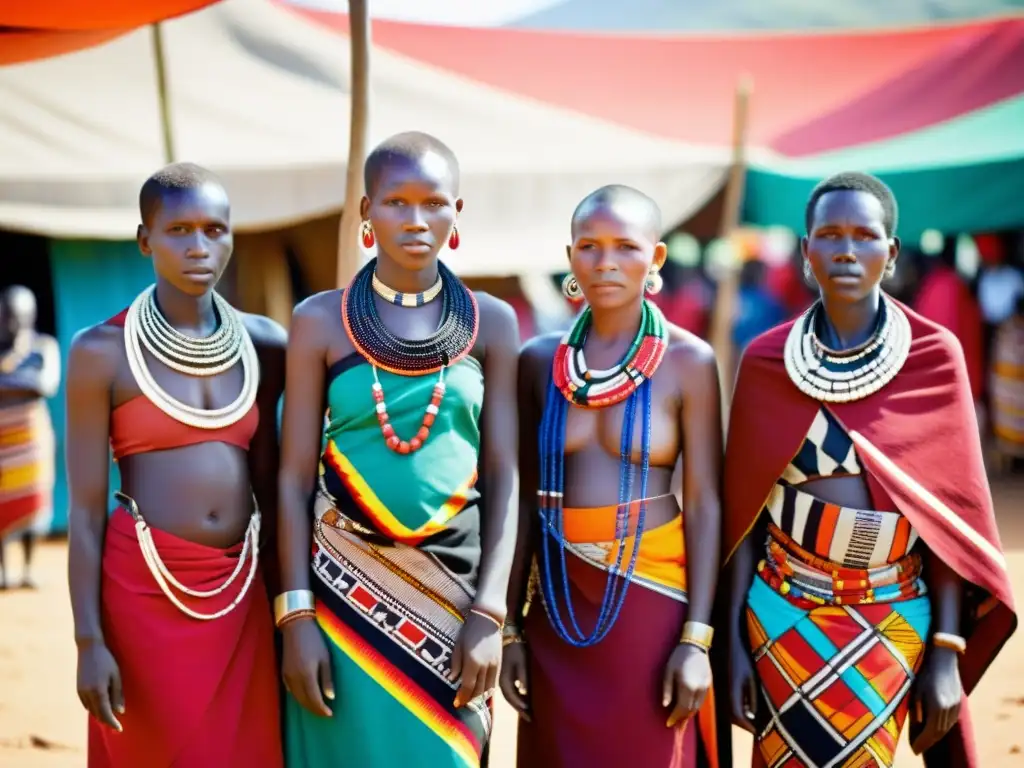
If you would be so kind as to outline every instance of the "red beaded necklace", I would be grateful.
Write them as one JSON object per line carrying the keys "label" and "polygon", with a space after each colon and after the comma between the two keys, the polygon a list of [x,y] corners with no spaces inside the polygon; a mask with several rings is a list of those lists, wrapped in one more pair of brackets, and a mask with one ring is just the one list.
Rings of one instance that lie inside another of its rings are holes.
{"label": "red beaded necklace", "polygon": [[427,407],[419,430],[413,438],[405,440],[399,438],[389,420],[383,388],[378,377],[377,366],[371,363],[374,380],[372,391],[378,421],[387,446],[395,452],[405,455],[419,450],[428,438],[446,390],[446,386],[444,382],[444,368],[440,369],[438,381],[434,387],[430,403]]}

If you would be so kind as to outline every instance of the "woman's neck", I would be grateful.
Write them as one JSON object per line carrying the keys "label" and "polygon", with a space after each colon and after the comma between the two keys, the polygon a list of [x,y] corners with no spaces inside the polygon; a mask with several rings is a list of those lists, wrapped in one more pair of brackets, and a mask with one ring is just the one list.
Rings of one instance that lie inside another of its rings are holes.
{"label": "woman's neck", "polygon": [[834,301],[830,303],[826,297],[822,296],[824,315],[823,329],[825,337],[821,340],[826,346],[838,350],[844,350],[861,345],[870,338],[875,329],[880,309],[881,296],[879,292],[874,292],[860,301],[852,303]]}
{"label": "woman's neck", "polygon": [[210,290],[199,296],[191,296],[175,288],[162,280],[158,280],[156,286],[156,298],[161,313],[169,324],[180,331],[192,331],[199,337],[208,336],[216,330],[218,324],[213,305],[213,291]]}
{"label": "woman's neck", "polygon": [[591,306],[591,329],[588,335],[598,341],[603,345],[609,345],[623,338],[633,339],[639,329],[642,315],[642,301],[616,308],[606,309],[596,309]]}
{"label": "woman's neck", "polygon": [[436,259],[426,263],[422,269],[414,271],[406,269],[398,265],[379,250],[375,270],[378,279],[391,289],[406,294],[420,293],[427,290],[437,281],[438,273],[438,263]]}

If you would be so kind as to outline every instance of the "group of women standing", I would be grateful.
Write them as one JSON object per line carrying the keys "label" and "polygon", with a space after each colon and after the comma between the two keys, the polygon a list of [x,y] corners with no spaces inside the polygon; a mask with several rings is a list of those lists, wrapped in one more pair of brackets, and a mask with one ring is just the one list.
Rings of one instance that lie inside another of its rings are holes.
{"label": "group of women standing", "polygon": [[[724,457],[718,367],[708,344],[670,324],[644,294],[657,293],[666,252],[657,205],[637,190],[609,185],[584,198],[572,217],[566,295],[587,301],[569,333],[520,345],[514,311],[490,295],[471,292],[437,258],[442,247],[460,245],[457,160],[445,144],[414,132],[387,139],[366,160],[362,240],[375,255],[344,290],[317,294],[296,307],[290,329],[232,309],[213,289],[231,254],[230,210],[223,186],[202,168],[181,163],[156,173],[142,189],[139,242],[158,278],[124,313],[77,336],[69,359],[68,460],[72,500],[70,581],[79,654],[78,691],[90,717],[89,767],[486,766],[496,687],[520,713],[518,764],[524,768],[731,766],[729,722],[755,733],[755,766],[888,766],[909,713],[915,747],[934,766],[977,766],[965,699],[1016,622],[981,456],[961,352],[951,336],[885,296],[879,286],[898,255],[895,200],[879,181],[854,173],[819,184],[808,205],[804,257],[822,297],[805,315],[755,340],[740,366]],[[120,509],[107,516],[108,444],[121,468]]]}

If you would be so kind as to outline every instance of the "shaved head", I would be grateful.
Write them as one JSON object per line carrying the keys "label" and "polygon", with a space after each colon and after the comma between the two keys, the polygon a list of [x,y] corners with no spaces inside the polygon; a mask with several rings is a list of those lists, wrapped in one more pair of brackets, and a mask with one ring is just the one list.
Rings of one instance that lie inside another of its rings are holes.
{"label": "shaved head", "polygon": [[381,143],[370,152],[364,165],[364,182],[366,194],[372,198],[384,171],[390,167],[404,165],[436,164],[438,169],[431,169],[437,175],[448,174],[452,184],[452,193],[457,196],[458,192],[460,174],[458,161],[450,148],[438,139],[428,134],[420,132],[404,132],[391,137]]}
{"label": "shaved head", "polygon": [[149,226],[154,215],[165,199],[185,191],[196,190],[209,185],[217,187],[223,192],[226,200],[227,194],[222,181],[211,171],[193,163],[181,162],[166,166],[150,176],[142,186],[139,201],[141,218],[144,225]]}
{"label": "shaved head", "polygon": [[12,285],[0,292],[0,321],[11,333],[23,329],[34,328],[37,314],[37,305],[34,293],[26,287],[19,285]]}
{"label": "shaved head", "polygon": [[657,242],[662,235],[661,210],[653,199],[636,189],[623,185],[607,185],[591,193],[580,202],[573,213],[571,224],[572,236],[575,240],[579,226],[585,221],[597,213],[610,212],[620,220],[634,224],[650,235],[652,242]]}

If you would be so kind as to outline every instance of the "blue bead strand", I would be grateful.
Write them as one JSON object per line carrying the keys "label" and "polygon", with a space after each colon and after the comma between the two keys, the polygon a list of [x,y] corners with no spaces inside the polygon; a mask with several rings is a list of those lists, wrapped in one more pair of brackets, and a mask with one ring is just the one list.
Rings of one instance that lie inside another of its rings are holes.
{"label": "blue bead strand", "polygon": [[[626,400],[620,449],[620,490],[616,518],[616,538],[618,552],[615,564],[609,567],[604,594],[594,629],[588,635],[579,627],[572,604],[566,559],[563,509],[565,428],[569,404],[550,379],[539,432],[540,474],[539,510],[541,521],[541,542],[543,565],[542,582],[545,609],[556,632],[564,641],[576,647],[588,647],[604,639],[618,619],[635,569],[645,522],[650,450],[651,416],[650,381],[646,381]],[[635,466],[632,461],[632,442],[638,398],[644,416],[641,451],[640,507],[629,564],[624,574],[621,567],[629,534],[629,524]],[[557,602],[555,583],[552,573],[550,547],[558,546],[563,596],[572,632],[566,626]]]}

